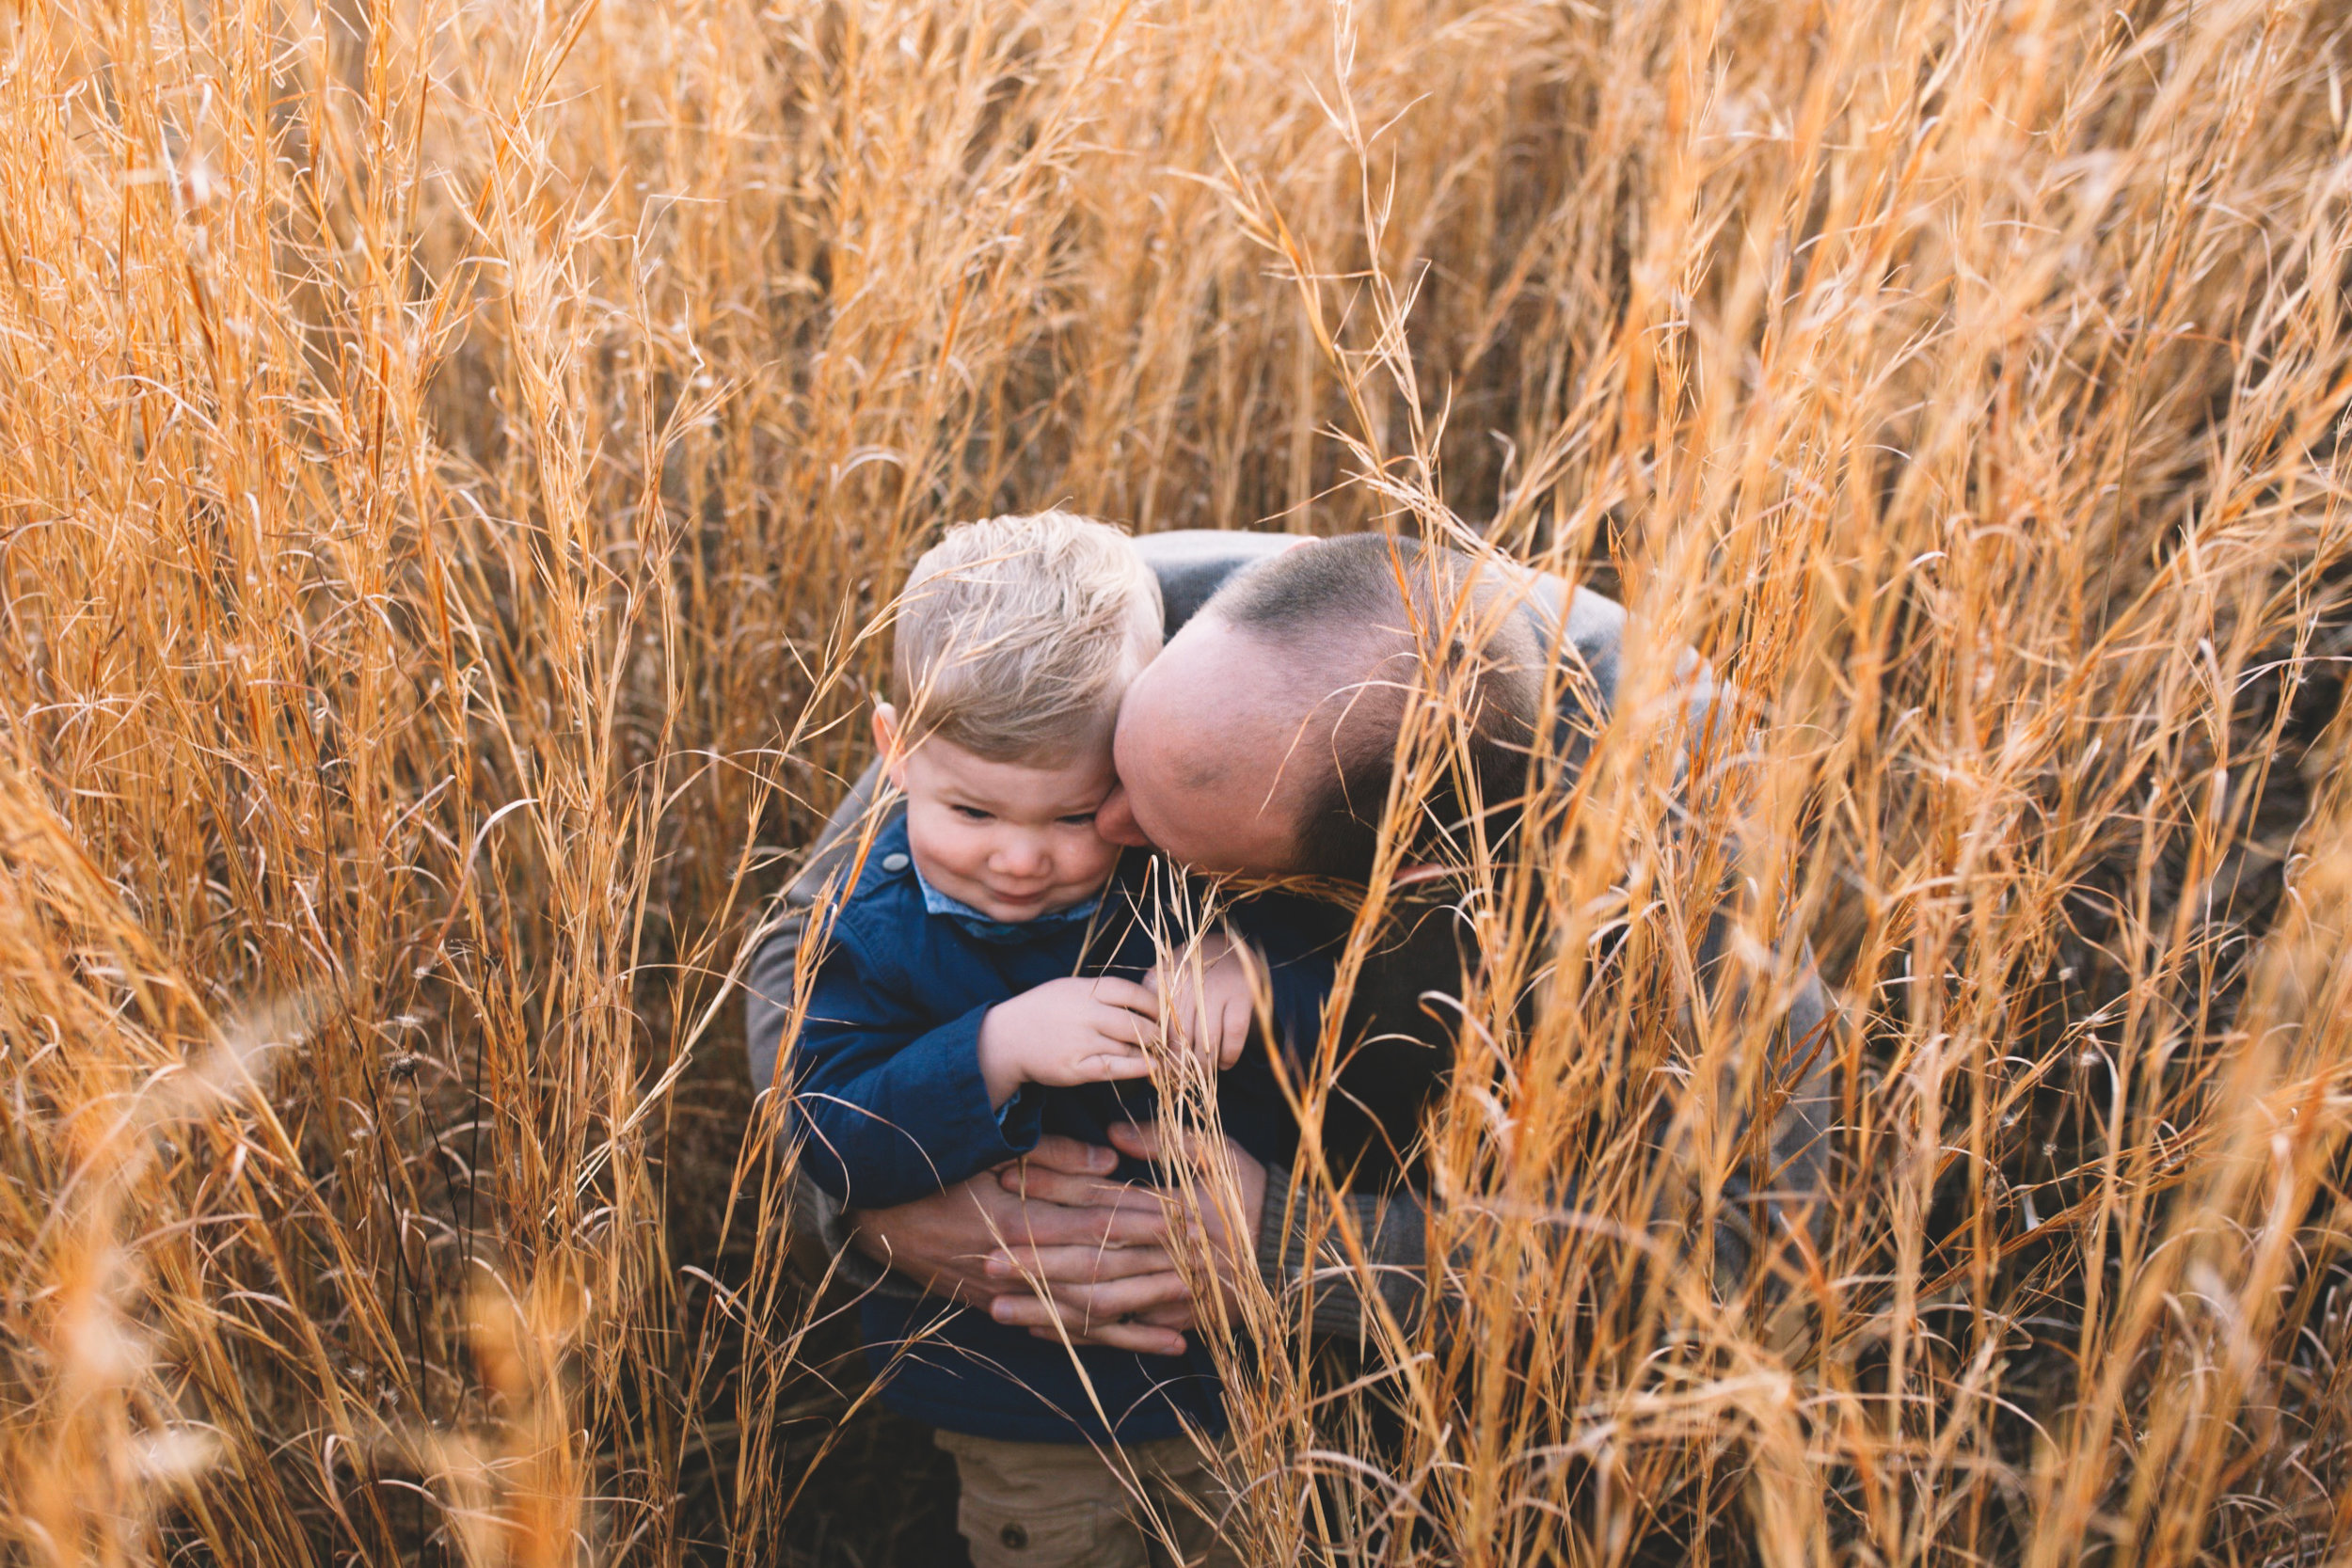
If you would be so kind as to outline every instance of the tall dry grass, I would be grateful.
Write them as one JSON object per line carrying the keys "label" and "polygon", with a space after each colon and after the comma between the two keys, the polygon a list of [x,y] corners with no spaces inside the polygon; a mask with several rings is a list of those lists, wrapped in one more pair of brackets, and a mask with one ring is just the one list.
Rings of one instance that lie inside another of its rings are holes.
{"label": "tall dry grass", "polygon": [[[1493,949],[1431,1137],[1447,1309],[1375,1334],[1373,1400],[1338,1398],[1284,1330],[1298,1303],[1243,1299],[1234,1451],[1259,1560],[1606,1562],[1689,1550],[1767,1562],[2333,1562],[2350,1548],[2344,1194],[2352,850],[2342,695],[2350,50],[2334,7],[1638,3],[1615,6],[389,4],[65,7],[31,0],[0,16],[0,1453],[7,1554],[32,1562],[789,1559],[813,1497],[776,1421],[836,1415],[785,1258],[773,1152],[751,1126],[727,981],[760,902],[851,768],[880,644],[859,636],[928,530],[961,515],[1061,501],[1141,527],[1460,528],[1623,596],[1648,649],[1707,651],[1755,721],[1736,783],[1691,831],[1668,811],[1668,689],[1649,680],[1528,852],[1458,869]],[[1670,1198],[1701,1233],[1760,1053],[1753,1010],[1673,1007],[1728,832],[1750,987],[1786,985],[1789,932],[1810,931],[1836,994],[1835,1176],[1820,1248],[1778,1283],[1718,1300],[1693,1270],[1638,1266],[1636,1225]]]}

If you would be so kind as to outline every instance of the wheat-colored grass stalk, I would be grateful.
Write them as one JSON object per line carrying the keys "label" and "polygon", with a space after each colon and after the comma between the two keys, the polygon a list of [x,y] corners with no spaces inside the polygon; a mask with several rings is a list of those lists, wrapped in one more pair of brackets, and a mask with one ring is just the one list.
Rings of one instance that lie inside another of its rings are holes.
{"label": "wheat-colored grass stalk", "polygon": [[[857,637],[944,521],[1059,501],[1138,526],[1394,527],[1469,539],[1618,594],[1637,616],[1621,721],[1524,846],[1456,868],[1488,948],[1426,1148],[1445,1206],[1431,1322],[1375,1325],[1364,1393],[1337,1398],[1295,1335],[1299,1302],[1245,1298],[1232,1348],[1243,1537],[1258,1560],[1624,1561],[1667,1550],[1775,1562],[2328,1561],[2346,1549],[2343,732],[2347,40],[2331,7],[1631,0],[1626,5],[459,5],[437,0],[95,8],[26,0],[0,22],[0,1374],[12,1552],[60,1560],[402,1559],[513,1512],[446,1510],[414,1456],[459,1439],[540,1465],[529,1550],[668,1561],[798,1551],[823,1503],[781,1427],[850,1407],[785,1253],[772,1104],[752,1117],[724,991],[763,899],[853,767],[879,644]],[[1750,1012],[1708,1006],[1677,956],[1718,907],[1744,936],[1751,990],[1781,988],[1805,931],[1836,992],[1836,1169],[1819,1253],[1731,1298],[1640,1262],[1661,1203],[1712,1204],[1763,1047]],[[1674,650],[1690,646],[1739,693],[1740,757],[1696,834],[1673,815]],[[266,1079],[135,1113],[278,998],[306,1009]],[[578,1314],[509,1333],[469,1308],[562,1282]],[[1447,764],[1443,689],[1425,693],[1406,795]],[[1343,1173],[1307,1164],[1295,1201],[1323,1213]]]}

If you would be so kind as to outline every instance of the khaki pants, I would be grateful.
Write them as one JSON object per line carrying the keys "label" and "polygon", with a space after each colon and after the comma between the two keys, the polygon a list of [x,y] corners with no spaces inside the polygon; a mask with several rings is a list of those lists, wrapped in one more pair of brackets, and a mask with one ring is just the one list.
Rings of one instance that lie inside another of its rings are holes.
{"label": "khaki pants", "polygon": [[[1122,1447],[1116,1451],[1119,1469],[1088,1443],[1044,1444],[993,1440],[941,1431],[934,1440],[957,1461],[961,1489],[957,1523],[976,1568],[1236,1568],[1239,1560],[1218,1538],[1214,1523],[1226,1512],[1227,1496],[1193,1442],[1182,1437]],[[1183,1556],[1170,1555],[1166,1538],[1172,1535]],[[1129,1471],[1142,1497],[1130,1488]]]}

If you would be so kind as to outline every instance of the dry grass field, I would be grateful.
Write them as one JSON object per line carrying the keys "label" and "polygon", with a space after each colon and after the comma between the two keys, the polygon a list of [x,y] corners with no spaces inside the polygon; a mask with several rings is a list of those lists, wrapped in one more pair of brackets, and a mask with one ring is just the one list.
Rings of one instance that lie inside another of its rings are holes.
{"label": "dry grass field", "polygon": [[[1738,781],[1692,835],[1674,827],[1653,683],[1516,859],[1456,868],[1492,945],[1430,1133],[1445,1312],[1379,1332],[1363,1390],[1336,1390],[1292,1334],[1301,1304],[1259,1294],[1230,1340],[1248,1555],[1263,1563],[2315,1564],[2352,1561],[2352,727],[2341,705],[2352,639],[2352,15],[2327,0],[1655,0],[1327,5],[1307,0],[10,0],[0,40],[0,1563],[910,1562],[931,1477],[870,1414],[836,1314],[788,1272],[771,1097],[755,1106],[730,984],[759,912],[854,769],[886,641],[865,634],[925,537],[952,519],[1060,502],[1133,526],[1464,531],[1624,598],[1648,648],[1700,647],[1737,686],[1755,728]],[[1756,942],[1808,930],[1834,994],[1835,1166],[1823,1240],[1770,1288],[1721,1299],[1687,1271],[1637,1266],[1661,1183],[1719,1184],[1756,1025],[1663,1003],[1729,830],[1745,851],[1729,914]],[[1688,1134],[1663,1165],[1643,1147],[1661,1116]]]}

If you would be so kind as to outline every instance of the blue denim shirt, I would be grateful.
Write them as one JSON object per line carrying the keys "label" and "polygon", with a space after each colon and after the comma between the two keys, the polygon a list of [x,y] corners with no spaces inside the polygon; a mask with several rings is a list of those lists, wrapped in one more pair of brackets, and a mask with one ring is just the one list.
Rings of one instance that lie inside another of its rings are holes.
{"label": "blue denim shirt", "polygon": [[[1156,951],[1136,918],[1150,862],[1130,853],[1092,917],[1004,926],[941,900],[914,873],[903,818],[879,833],[856,884],[841,905],[814,979],[805,1024],[792,1051],[792,1108],[803,1172],[851,1208],[880,1209],[914,1200],[1020,1156],[1049,1132],[1104,1146],[1111,1123],[1152,1120],[1157,1102],[1148,1081],[1060,1087],[1025,1085],[1001,1108],[992,1107],[977,1057],[979,1024],[989,1008],[1040,984],[1082,972],[1141,978]],[[1179,1434],[1184,1423],[1222,1430],[1222,1395],[1205,1350],[1174,1359],[1088,1347],[1077,1352],[1086,1381],[1065,1348],[936,1299],[873,1296],[862,1307],[869,1350],[889,1407],[953,1432],[1020,1441],[1144,1441]],[[1223,1130],[1261,1161],[1285,1164],[1295,1152],[1297,1130],[1259,1041],[1219,1079],[1218,1108]],[[1277,1029],[1288,1038],[1309,1039],[1331,974],[1313,956],[1271,952]],[[1123,1177],[1150,1181],[1150,1167],[1126,1161]],[[1110,1420],[1097,1417],[1088,1385]]]}

